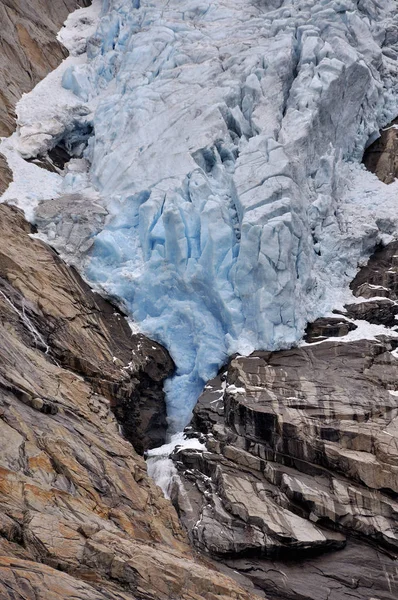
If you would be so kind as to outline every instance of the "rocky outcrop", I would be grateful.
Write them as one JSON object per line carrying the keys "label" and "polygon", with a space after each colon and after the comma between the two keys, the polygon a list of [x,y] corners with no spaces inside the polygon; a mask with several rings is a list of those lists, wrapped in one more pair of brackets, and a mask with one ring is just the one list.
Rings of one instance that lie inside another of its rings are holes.
{"label": "rocky outcrop", "polygon": [[12,172],[8,165],[6,158],[0,152],[0,194],[3,194],[12,180]]}
{"label": "rocky outcrop", "polygon": [[0,6],[0,136],[7,136],[14,130],[15,126],[14,108],[22,93],[30,91],[46,74],[55,68],[66,55],[66,51],[56,39],[56,35],[69,13],[80,6],[89,6],[92,0],[29,0],[29,2],[15,2],[15,0],[3,0]]}
{"label": "rocky outcrop", "polygon": [[53,246],[69,263],[73,263],[80,254],[88,251],[94,242],[95,234],[99,232],[105,221],[108,211],[102,206],[100,202],[81,194],[65,194],[60,197],[40,202],[35,211],[35,223],[38,229]]}
{"label": "rocky outcrop", "polygon": [[397,317],[398,313],[398,242],[393,242],[386,246],[378,248],[369,261],[366,267],[362,268],[351,284],[352,293],[359,299],[356,303],[345,306],[346,311],[345,315],[352,319],[362,319],[374,324],[384,325],[392,328],[398,325]]}
{"label": "rocky outcrop", "polygon": [[138,446],[147,447],[151,429],[164,427],[158,407],[155,421],[151,420],[148,406],[140,422],[140,405],[150,402],[163,408],[162,382],[173,366],[167,352],[157,344],[141,336],[133,336],[123,316],[114,307],[92,292],[76,273],[65,265],[50,248],[30,235],[30,227],[16,208],[0,205],[0,595],[2,599],[48,600],[72,598],[90,600],[177,599],[231,599],[247,600],[252,597],[229,579],[194,558],[173,508],[147,475],[145,462],[120,434],[112,409],[122,418],[133,409],[125,430],[138,439]]}
{"label": "rocky outcrop", "polygon": [[[313,344],[278,352],[257,352],[248,357],[238,356],[207,386],[196,407],[188,434],[199,435],[206,446],[205,451],[177,448],[172,455],[179,475],[174,480],[170,493],[184,525],[197,548],[233,569],[245,574],[272,599],[307,600],[367,600],[371,598],[393,600],[398,594],[395,571],[398,554],[397,511],[398,475],[398,361],[395,351],[397,342],[392,333],[375,339],[346,342],[342,329],[352,324],[336,317],[334,324],[324,320],[309,329]],[[383,287],[385,300],[395,306],[395,269],[396,243],[378,251],[352,284],[355,295],[366,293],[362,303],[351,305],[369,307],[361,317],[377,314],[374,297],[380,303],[379,290]],[[334,337],[342,336],[342,341],[322,341],[328,333]]]}
{"label": "rocky outcrop", "polygon": [[[163,441],[166,425],[162,381],[174,368],[168,353],[159,345],[141,335],[132,335],[124,316],[113,305],[94,294],[73,269],[67,267],[52,249],[33,237],[31,228],[18,210],[0,204],[0,600],[176,600],[250,600],[254,596],[193,554],[172,507],[147,475],[145,462],[120,433],[121,428],[139,451]],[[65,52],[55,40],[55,34],[70,10],[89,1],[63,0],[19,2],[5,0],[0,7],[0,84],[0,136],[14,130],[13,107],[16,100],[59,62]],[[6,163],[0,155],[0,190],[4,191],[12,177]]]}
{"label": "rocky outcrop", "polygon": [[343,317],[336,317],[320,318],[313,322],[307,325],[305,337],[305,341],[309,343],[318,342],[326,339],[330,337],[341,337],[346,335],[351,331],[355,330],[357,326]]}
{"label": "rocky outcrop", "polygon": [[[269,597],[306,600],[332,597],[336,600],[365,599],[371,591],[375,598],[395,599],[398,589],[393,579],[398,542],[396,531],[398,478],[397,463],[398,416],[397,401],[398,362],[389,344],[363,340],[352,344],[331,342],[275,353],[257,353],[247,358],[238,357],[229,364],[223,391],[222,376],[209,383],[195,410],[193,427],[204,434],[207,451],[177,450],[173,456],[183,482],[176,481],[171,494],[194,544],[204,552],[245,573],[266,590]],[[360,578],[361,568],[354,565],[360,555],[362,564],[373,564],[368,581]]]}
{"label": "rocky outcrop", "polygon": [[355,296],[367,298],[380,297],[386,297],[394,301],[398,301],[398,242],[393,242],[385,246],[378,247],[365,266],[360,270],[350,286]]}
{"label": "rocky outcrop", "polygon": [[[173,364],[167,352],[158,344],[140,335],[132,335],[126,320],[117,309],[98,295],[92,292],[75,270],[68,268],[58,256],[39,240],[30,239],[31,229],[18,210],[0,204],[0,297],[5,305],[7,321],[15,323],[26,343],[45,350],[61,366],[72,369],[85,377],[95,391],[108,399],[136,448],[140,452],[164,441],[167,424],[163,388],[163,380],[173,372]],[[142,416],[140,406],[145,407]]]}
{"label": "rocky outcrop", "polygon": [[385,246],[379,246],[369,260],[367,265],[361,269],[350,285],[353,295],[357,298],[356,302],[346,304],[342,314],[335,310],[336,317],[330,317],[320,318],[307,326],[305,340],[309,343],[318,342],[331,337],[341,337],[358,328],[354,321],[362,320],[372,324],[394,328],[398,326],[397,316],[398,312],[398,242],[393,242]]}
{"label": "rocky outcrop", "polygon": [[391,124],[380,132],[380,137],[367,148],[364,154],[363,161],[368,170],[376,174],[385,184],[391,184],[398,175],[398,119],[395,119]]}

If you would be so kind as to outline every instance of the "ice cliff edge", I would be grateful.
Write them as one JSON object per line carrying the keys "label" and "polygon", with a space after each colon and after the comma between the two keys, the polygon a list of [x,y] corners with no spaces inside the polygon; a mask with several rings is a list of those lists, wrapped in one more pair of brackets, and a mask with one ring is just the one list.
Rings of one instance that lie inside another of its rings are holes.
{"label": "ice cliff edge", "polygon": [[[358,164],[365,147],[397,112],[396,61],[398,46],[398,25],[394,2],[313,1],[235,2],[206,2],[108,0],[103,3],[99,26],[87,44],[87,60],[64,69],[61,85],[75,94],[78,110],[50,115],[64,124],[54,136],[39,136],[48,125],[43,122],[32,136],[32,115],[21,106],[19,117],[20,148],[26,155],[39,154],[88,126],[94,130],[82,155],[90,164],[89,173],[68,172],[60,192],[86,193],[88,185],[94,187],[107,213],[88,255],[80,257],[88,278],[122,300],[143,331],[167,346],[178,367],[177,376],[168,382],[169,419],[176,430],[184,425],[202,387],[231,353],[287,347],[300,340],[306,322],[336,305],[336,296],[354,275],[358,262],[367,255],[381,235],[392,232],[391,194]],[[24,137],[24,127],[30,127],[30,135]]]}

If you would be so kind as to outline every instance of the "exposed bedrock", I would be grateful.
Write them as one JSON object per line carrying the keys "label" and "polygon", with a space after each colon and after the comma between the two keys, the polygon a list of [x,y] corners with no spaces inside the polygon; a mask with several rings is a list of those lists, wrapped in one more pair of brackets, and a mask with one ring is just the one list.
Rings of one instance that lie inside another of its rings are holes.
{"label": "exposed bedrock", "polygon": [[107,398],[124,427],[127,436],[139,452],[164,441],[167,423],[163,389],[163,380],[173,372],[173,364],[167,352],[158,344],[140,335],[133,335],[123,315],[112,305],[97,294],[92,292],[75,270],[68,268],[58,256],[40,241],[29,238],[31,227],[23,218],[19,210],[0,204],[0,295],[6,311],[3,322],[13,323],[26,343],[45,350],[57,363],[84,376],[96,392]]}
{"label": "exposed bedrock", "polygon": [[4,193],[12,179],[12,172],[8,165],[7,161],[4,155],[0,154],[0,194]]}
{"label": "exposed bedrock", "polygon": [[366,267],[362,268],[351,284],[352,293],[358,298],[356,303],[345,306],[346,316],[352,319],[361,319],[373,324],[380,324],[389,327],[394,327],[398,325],[397,317],[398,311],[398,242],[393,242],[384,247],[379,247],[370,259]]}
{"label": "exposed bedrock", "polygon": [[32,0],[20,2],[13,0],[3,0],[0,5],[0,136],[6,136],[13,132],[15,127],[14,108],[22,93],[30,91],[48,73],[58,66],[59,62],[67,55],[66,51],[56,39],[56,34],[70,12],[79,7],[91,5],[91,0]]}
{"label": "exposed bedrock", "polygon": [[320,318],[313,322],[308,324],[306,330],[305,341],[309,343],[314,342],[321,341],[329,337],[341,337],[347,335],[351,331],[355,330],[357,326],[343,317],[323,317],[325,318]]}
{"label": "exposed bedrock", "polygon": [[[176,449],[172,457],[180,475],[174,479],[171,490],[172,499],[193,543],[203,552],[246,575],[265,590],[268,598],[298,600],[392,600],[397,598],[396,561],[398,554],[398,360],[394,351],[397,345],[393,335],[347,342],[341,330],[342,341],[329,341],[278,352],[257,352],[248,357],[237,356],[208,384],[195,409],[190,432],[201,436],[207,450]],[[384,270],[393,269],[396,244],[377,252],[353,283],[353,290],[378,289]],[[390,287],[383,285],[388,300],[394,302],[394,284],[391,278]],[[327,323],[321,323],[315,333],[319,340],[327,334]],[[346,327],[343,320],[335,319],[331,334],[336,337],[336,327]]]}
{"label": "exposed bedrock", "polygon": [[367,148],[364,154],[363,161],[365,165],[369,170],[377,175],[385,184],[391,184],[398,175],[398,119],[395,119],[391,124],[380,132],[380,137]]}
{"label": "exposed bedrock", "polygon": [[[110,600],[223,599],[248,600],[253,597],[238,585],[194,558],[173,508],[147,475],[144,461],[121,435],[111,408],[125,420],[126,411],[131,413],[124,427],[140,450],[160,437],[151,438],[151,430],[156,427],[158,437],[164,429],[164,408],[162,380],[174,368],[171,359],[161,346],[141,336],[133,336],[123,316],[110,304],[93,293],[75,272],[64,264],[48,246],[30,236],[31,229],[17,209],[0,204],[0,596],[2,600]],[[140,413],[140,404],[146,404],[144,413]]]}
{"label": "exposed bedrock", "polygon": [[377,297],[386,297],[394,301],[398,301],[398,242],[393,242],[384,247],[380,246],[370,258],[366,266],[362,268],[352,282],[350,286],[355,296],[367,298]]}

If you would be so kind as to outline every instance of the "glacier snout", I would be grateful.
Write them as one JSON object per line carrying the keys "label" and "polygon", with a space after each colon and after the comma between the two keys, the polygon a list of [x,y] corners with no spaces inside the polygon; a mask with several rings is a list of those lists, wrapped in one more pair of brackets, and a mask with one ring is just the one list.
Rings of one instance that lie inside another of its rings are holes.
{"label": "glacier snout", "polygon": [[[375,183],[359,164],[365,145],[397,111],[396,80],[396,19],[393,2],[337,0],[287,0],[270,3],[225,0],[181,2],[112,0],[104,2],[97,32],[88,43],[87,62],[70,67],[62,81],[92,112],[94,131],[84,155],[91,163],[89,179],[108,212],[104,228],[96,234],[90,254],[80,257],[88,278],[122,301],[144,332],[166,345],[177,365],[177,375],[167,383],[169,417],[174,429],[183,427],[202,387],[232,353],[286,347],[298,342],[307,321],[330,309],[364,257],[380,237],[375,210],[362,186]],[[381,194],[380,211],[390,198]],[[63,192],[70,192],[66,178]],[[355,185],[361,190],[355,201]]]}

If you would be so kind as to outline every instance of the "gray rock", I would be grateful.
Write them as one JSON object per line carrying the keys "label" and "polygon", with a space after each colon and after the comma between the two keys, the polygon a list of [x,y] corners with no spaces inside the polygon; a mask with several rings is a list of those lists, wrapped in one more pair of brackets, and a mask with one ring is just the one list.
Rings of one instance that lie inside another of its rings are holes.
{"label": "gray rock", "polygon": [[364,300],[347,306],[344,316],[320,319],[308,327],[307,340],[316,344],[277,352],[257,352],[248,357],[236,356],[218,377],[208,383],[195,408],[189,434],[197,433],[206,444],[206,451],[179,449],[172,455],[180,477],[174,481],[171,496],[192,541],[200,550],[249,578],[273,600],[392,600],[398,597],[396,570],[398,550],[398,362],[395,351],[398,342],[387,333],[373,340],[319,342],[327,337],[343,335],[355,326],[349,319],[366,319],[371,322],[394,326],[398,288],[397,267],[398,243],[377,250],[367,265],[358,274],[351,286],[355,295]]}
{"label": "gray rock", "polygon": [[380,298],[376,300],[370,299],[364,302],[350,304],[345,306],[347,318],[348,317],[355,320],[365,320],[373,324],[383,325],[387,327],[394,327],[398,325],[398,321],[396,320],[396,316],[398,313],[398,304],[388,298]]}
{"label": "gray rock", "polygon": [[325,339],[329,337],[341,337],[346,335],[351,331],[355,330],[358,327],[343,317],[331,317],[327,318],[320,318],[312,323],[309,323],[306,329],[305,341],[309,343],[317,342]]}
{"label": "gray rock", "polygon": [[395,119],[392,123],[380,132],[380,137],[372,144],[367,148],[364,154],[363,161],[367,168],[378,176],[380,180],[387,184],[391,184],[398,175],[398,130],[393,126],[398,124],[398,119]]}
{"label": "gray rock", "polygon": [[99,202],[79,194],[67,194],[59,198],[41,202],[35,211],[35,222],[40,231],[53,246],[71,263],[76,256],[86,253],[91,247],[95,236],[102,228],[108,212]]}
{"label": "gray rock", "polygon": [[[332,598],[336,600],[379,598],[392,600],[398,593],[398,587],[392,577],[398,552],[397,503],[398,479],[398,404],[395,388],[398,377],[398,361],[391,353],[393,346],[387,341],[362,340],[350,343],[329,342],[280,352],[259,352],[247,357],[237,356],[229,365],[225,383],[222,374],[209,383],[194,412],[192,427],[205,436],[207,451],[181,449],[172,455],[181,478],[174,483],[171,496],[194,544],[201,550],[251,578],[271,598],[314,600]],[[353,564],[360,553],[362,565],[380,555],[368,579],[359,576],[361,569]],[[371,588],[374,596],[367,595]]]}

